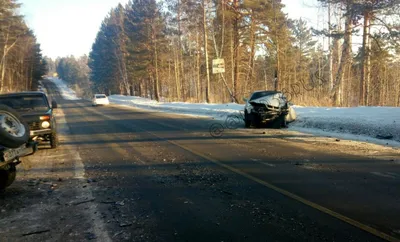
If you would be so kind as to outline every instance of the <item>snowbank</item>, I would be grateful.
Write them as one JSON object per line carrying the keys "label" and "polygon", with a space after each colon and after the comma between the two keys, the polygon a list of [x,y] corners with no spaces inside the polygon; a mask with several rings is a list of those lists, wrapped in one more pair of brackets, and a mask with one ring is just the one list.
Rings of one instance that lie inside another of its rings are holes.
{"label": "snowbank", "polygon": [[171,112],[175,113],[188,114],[196,116],[204,116],[213,117],[219,119],[224,119],[228,115],[234,113],[238,113],[243,110],[244,106],[236,103],[218,104],[196,103],[174,102],[158,102],[146,98],[117,95],[110,95],[109,99],[111,103],[129,106],[166,112]]}
{"label": "snowbank", "polygon": [[293,125],[293,129],[299,128],[299,132],[305,130],[300,128],[317,129],[323,131],[330,131],[336,133],[341,133],[365,136],[385,140],[392,140],[400,142],[400,108],[392,107],[365,107],[343,108],[332,108],[310,107],[294,107],[298,115],[298,120]]}
{"label": "snowbank", "polygon": [[[390,107],[370,107],[336,108],[310,107],[293,106],[297,114],[297,120],[290,125],[290,129],[305,132],[326,136],[333,136],[345,139],[363,140],[378,143],[396,145],[400,142],[400,108]],[[112,104],[134,107],[159,111],[177,113],[198,116],[205,116],[223,120],[230,114],[237,114],[244,110],[244,105],[232,103],[222,104],[193,103],[177,102],[157,102],[147,98],[117,95],[112,95],[108,98]],[[61,95],[68,100],[79,100],[74,91],[69,88],[63,81],[57,78],[50,79],[58,86]]]}
{"label": "snowbank", "polygon": [[[396,141],[400,142],[400,108],[388,107],[366,107],[344,108],[303,107],[297,106],[293,106],[298,116],[296,121],[290,125],[290,129],[305,132],[335,136],[347,139],[351,137],[357,140],[365,140],[369,138]],[[115,95],[111,95],[109,99],[111,103],[147,109],[200,116],[206,116],[213,117],[217,119],[225,119],[229,114],[238,113],[244,110],[244,105],[232,103],[224,104],[217,104],[173,102],[158,102],[146,98]]]}
{"label": "snowbank", "polygon": [[64,99],[69,100],[79,100],[82,98],[78,98],[76,95],[75,91],[74,91],[68,87],[64,81],[58,78],[50,78],[51,81],[58,87],[60,94]]}

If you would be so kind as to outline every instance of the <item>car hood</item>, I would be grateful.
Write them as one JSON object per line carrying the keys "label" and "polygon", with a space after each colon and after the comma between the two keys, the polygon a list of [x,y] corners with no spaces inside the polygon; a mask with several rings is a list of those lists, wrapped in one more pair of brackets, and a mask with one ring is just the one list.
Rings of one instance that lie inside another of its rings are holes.
{"label": "car hood", "polygon": [[52,113],[52,111],[50,110],[46,111],[38,111],[26,112],[20,113],[20,115],[25,121],[29,123],[32,122],[40,121],[40,116],[49,115],[53,114]]}
{"label": "car hood", "polygon": [[280,108],[285,106],[286,104],[286,100],[285,96],[281,93],[275,93],[277,94],[273,94],[259,98],[249,101],[250,104],[263,104],[267,106],[279,107]]}

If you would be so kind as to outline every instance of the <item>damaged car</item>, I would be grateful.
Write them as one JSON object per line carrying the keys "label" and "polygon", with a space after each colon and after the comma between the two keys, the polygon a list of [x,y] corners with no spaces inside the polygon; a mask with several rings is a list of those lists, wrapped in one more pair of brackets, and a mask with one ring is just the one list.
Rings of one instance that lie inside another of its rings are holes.
{"label": "damaged car", "polygon": [[249,99],[244,99],[245,103],[246,102],[244,110],[244,117],[245,127],[248,128],[252,126],[256,127],[260,127],[264,125],[267,127],[278,128],[287,127],[287,124],[296,120],[296,115],[295,110],[291,107],[291,103],[288,102],[286,96],[282,92],[276,91],[257,91],[252,93]]}

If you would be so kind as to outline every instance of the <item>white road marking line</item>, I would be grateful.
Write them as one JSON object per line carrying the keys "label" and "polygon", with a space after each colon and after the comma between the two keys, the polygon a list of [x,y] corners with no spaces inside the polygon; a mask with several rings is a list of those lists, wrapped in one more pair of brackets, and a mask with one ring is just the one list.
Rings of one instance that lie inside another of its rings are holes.
{"label": "white road marking line", "polygon": [[276,165],[269,163],[260,161],[260,159],[255,159],[251,158],[251,160],[260,164],[270,167],[276,167]]}
{"label": "white road marking line", "polygon": [[[100,213],[97,208],[97,203],[93,202],[88,204],[88,206],[85,210],[86,215],[89,222],[92,222],[92,226],[93,232],[98,240],[96,241],[110,242],[112,241],[108,234],[106,229],[105,224],[100,216]],[[85,175],[85,168],[81,157],[79,153],[76,149],[75,152],[71,152],[71,156],[75,162],[75,166],[74,168],[75,178],[86,184]],[[58,110],[59,114],[57,117],[59,133],[65,140],[69,140],[68,135],[70,132],[68,125],[65,119],[65,115],[61,108]],[[78,186],[77,189],[80,198],[88,200],[95,199],[89,185],[89,189],[84,189],[83,186]]]}
{"label": "white road marking line", "polygon": [[265,162],[261,162],[261,164],[271,167],[275,167],[275,165],[270,163]]}
{"label": "white road marking line", "polygon": [[386,172],[386,173],[395,177],[399,176],[398,175],[398,174],[391,172]]}
{"label": "white road marking line", "polygon": [[369,172],[372,174],[378,176],[389,178],[395,179],[397,177],[392,175],[391,174],[378,172]]}

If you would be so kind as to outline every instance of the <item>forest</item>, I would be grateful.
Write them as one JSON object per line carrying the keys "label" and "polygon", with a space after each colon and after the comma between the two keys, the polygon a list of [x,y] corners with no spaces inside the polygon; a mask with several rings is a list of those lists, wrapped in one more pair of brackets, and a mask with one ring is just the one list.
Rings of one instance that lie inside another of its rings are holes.
{"label": "forest", "polygon": [[[111,10],[102,23],[89,55],[77,58],[71,56],[48,61],[52,70],[78,90],[81,95],[88,96],[90,92],[140,96],[162,101],[206,102],[211,103],[239,102],[256,90],[278,90],[284,92],[290,101],[297,105],[314,106],[400,106],[400,0],[319,0],[317,8],[325,15],[315,27],[303,19],[292,19],[283,12],[284,5],[278,0],[132,0],[124,6],[120,4]],[[212,62],[221,58],[224,62],[224,73],[214,73]]]}
{"label": "forest", "polygon": [[24,20],[24,17],[18,14],[18,12],[20,5],[13,0],[0,0],[0,53],[1,57],[0,62],[0,93],[14,92],[18,91],[35,90],[38,84],[38,82],[47,72],[47,64],[42,56],[40,47],[32,30],[28,28]]}

